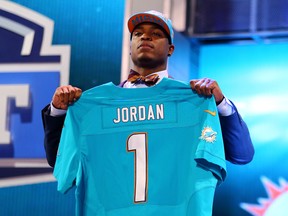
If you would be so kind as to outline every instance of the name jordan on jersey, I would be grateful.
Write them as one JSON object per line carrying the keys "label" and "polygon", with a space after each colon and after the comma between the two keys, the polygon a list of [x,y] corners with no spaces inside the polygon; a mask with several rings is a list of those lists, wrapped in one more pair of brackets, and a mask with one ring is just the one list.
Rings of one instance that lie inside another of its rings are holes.
{"label": "name jordan on jersey", "polygon": [[119,108],[116,109],[116,114],[117,116],[113,120],[114,123],[117,124],[121,122],[125,123],[128,122],[140,121],[149,120],[160,120],[165,118],[164,113],[164,106],[163,104],[159,104],[151,105],[151,104],[147,106],[142,105],[138,106],[125,107]]}

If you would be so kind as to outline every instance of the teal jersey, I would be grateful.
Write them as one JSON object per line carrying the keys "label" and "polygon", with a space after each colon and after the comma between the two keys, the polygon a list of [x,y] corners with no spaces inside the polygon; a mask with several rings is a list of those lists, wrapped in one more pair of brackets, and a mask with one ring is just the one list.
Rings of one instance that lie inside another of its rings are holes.
{"label": "teal jersey", "polygon": [[69,107],[65,121],[58,151],[54,174],[58,182],[58,190],[64,193],[76,184],[76,209],[77,215],[109,216],[181,216],[187,215],[200,216],[212,215],[212,209],[215,187],[225,179],[226,171],[226,166],[222,136],[218,114],[214,98],[207,98],[201,97],[192,91],[189,84],[165,78],[158,85],[147,88],[126,89],[115,86],[112,82],[91,89],[84,92],[78,101]]}

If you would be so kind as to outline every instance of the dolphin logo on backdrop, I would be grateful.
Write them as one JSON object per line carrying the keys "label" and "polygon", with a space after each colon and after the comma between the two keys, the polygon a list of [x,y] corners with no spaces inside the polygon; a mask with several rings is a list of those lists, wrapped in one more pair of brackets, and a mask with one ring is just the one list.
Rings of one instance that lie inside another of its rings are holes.
{"label": "dolphin logo on backdrop", "polygon": [[240,207],[245,210],[249,213],[254,216],[282,216],[287,215],[288,207],[287,205],[288,201],[288,183],[283,177],[279,177],[279,185],[278,185],[265,176],[261,176],[260,178],[268,196],[269,197],[262,198],[258,198],[258,204],[246,203],[240,203]]}
{"label": "dolphin logo on backdrop", "polygon": [[43,129],[41,119],[40,111],[51,99],[56,88],[60,85],[67,85],[69,79],[70,49],[70,45],[52,45],[53,28],[54,24],[52,20],[32,10],[15,3],[4,0],[0,0],[0,159],[6,158],[17,159],[38,159],[45,158],[45,154],[43,144]]}

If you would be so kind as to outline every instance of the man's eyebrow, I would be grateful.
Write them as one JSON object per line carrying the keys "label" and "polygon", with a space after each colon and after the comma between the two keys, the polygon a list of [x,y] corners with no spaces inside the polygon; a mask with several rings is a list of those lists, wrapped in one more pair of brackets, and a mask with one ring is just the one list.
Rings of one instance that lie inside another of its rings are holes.
{"label": "man's eyebrow", "polygon": [[134,32],[136,30],[143,30],[143,26],[139,25],[141,26],[137,26],[134,28]]}

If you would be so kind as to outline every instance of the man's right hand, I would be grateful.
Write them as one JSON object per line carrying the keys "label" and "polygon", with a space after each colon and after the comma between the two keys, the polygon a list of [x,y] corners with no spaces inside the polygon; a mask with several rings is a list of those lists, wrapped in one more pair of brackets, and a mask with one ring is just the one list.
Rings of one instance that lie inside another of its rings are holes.
{"label": "man's right hand", "polygon": [[52,99],[52,103],[55,108],[60,109],[67,110],[68,106],[80,98],[82,91],[80,88],[74,87],[70,85],[66,85],[68,86],[61,86],[57,88],[54,94]]}

